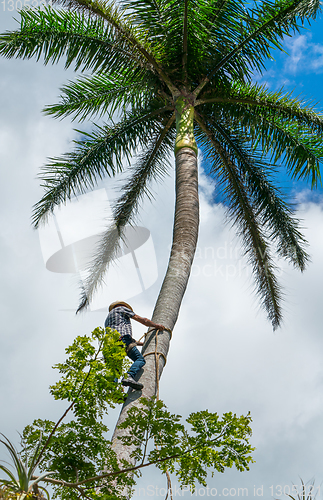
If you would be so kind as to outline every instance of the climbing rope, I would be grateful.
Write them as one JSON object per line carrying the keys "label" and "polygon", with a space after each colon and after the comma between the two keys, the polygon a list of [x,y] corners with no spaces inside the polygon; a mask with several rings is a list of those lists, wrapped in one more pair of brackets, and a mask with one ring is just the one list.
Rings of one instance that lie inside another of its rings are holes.
{"label": "climbing rope", "polygon": [[[156,330],[155,339],[155,351],[142,354],[144,357],[149,355],[154,354],[155,358],[156,374],[156,380],[157,392],[156,390],[157,402],[159,399],[159,360],[161,355],[164,358],[165,366],[167,361],[166,357],[163,352],[158,352],[158,333],[160,332],[167,331],[170,335],[170,341],[172,338],[172,331],[166,328],[163,330],[159,330],[154,328],[150,328],[139,340],[140,342],[142,338],[147,336],[150,332]],[[167,492],[165,500],[167,500],[170,491],[171,500],[173,500],[172,491],[172,485],[170,475],[166,468],[167,486]],[[157,444],[155,449],[158,449]]]}
{"label": "climbing rope", "polygon": [[[146,337],[151,331],[155,331],[156,329],[152,327],[147,331],[147,332],[142,335],[138,341],[139,342],[145,337],[146,339]],[[170,335],[170,341],[172,338],[172,330],[171,330],[167,328],[163,328],[165,329],[161,331],[167,331]]]}
{"label": "climbing rope", "polygon": [[[156,330],[155,341],[155,351],[142,354],[145,357],[149,355],[154,354],[155,358],[156,373],[157,399],[158,401],[159,399],[159,361],[161,355],[164,359],[165,364],[163,365],[165,366],[167,361],[166,357],[163,352],[158,352],[158,335],[159,331],[168,331],[169,334],[170,332],[170,340],[172,337],[172,332],[171,330],[166,328],[164,330],[154,329],[156,328],[151,328],[141,337],[142,339],[145,335],[145,339],[149,332]],[[140,342],[141,339],[138,341]]]}

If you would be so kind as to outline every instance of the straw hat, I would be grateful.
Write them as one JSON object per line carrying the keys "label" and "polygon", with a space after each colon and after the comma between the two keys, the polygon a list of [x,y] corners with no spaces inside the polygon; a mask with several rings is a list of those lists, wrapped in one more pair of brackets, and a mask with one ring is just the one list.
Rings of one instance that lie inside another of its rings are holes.
{"label": "straw hat", "polygon": [[116,301],[112,303],[111,303],[109,307],[109,312],[114,308],[118,306],[124,306],[128,308],[132,311],[133,311],[132,307],[127,303],[123,301]]}

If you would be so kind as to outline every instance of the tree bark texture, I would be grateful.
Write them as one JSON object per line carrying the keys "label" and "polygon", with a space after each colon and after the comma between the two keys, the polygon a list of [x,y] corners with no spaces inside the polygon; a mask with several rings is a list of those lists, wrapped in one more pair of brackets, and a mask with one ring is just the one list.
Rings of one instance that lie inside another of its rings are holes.
{"label": "tree bark texture", "polygon": [[[176,322],[183,297],[186,289],[197,244],[199,221],[197,155],[191,147],[183,147],[176,152],[176,198],[172,248],[167,270],[154,310],[152,320],[172,330]],[[112,440],[112,447],[117,454],[118,460],[125,459],[130,461],[131,447],[123,446],[118,437],[124,435],[124,430],[118,429],[118,425],[124,421],[128,410],[134,406],[140,406],[139,397],[151,398],[156,395],[157,389],[155,353],[156,339],[156,331],[152,331],[147,336],[142,351],[145,356],[146,364],[141,372],[140,381],[145,385],[142,391],[129,390],[128,397],[121,411]],[[157,351],[167,357],[171,336],[169,332],[165,331],[158,334],[158,340]],[[164,357],[160,355],[158,381],[165,366]]]}

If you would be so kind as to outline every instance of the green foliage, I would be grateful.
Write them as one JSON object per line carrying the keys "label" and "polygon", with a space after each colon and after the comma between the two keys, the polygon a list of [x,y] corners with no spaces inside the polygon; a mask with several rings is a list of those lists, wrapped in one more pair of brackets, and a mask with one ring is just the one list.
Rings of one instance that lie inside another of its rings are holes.
{"label": "green foliage", "polygon": [[[121,427],[127,430],[122,438],[123,446],[131,446],[131,458],[135,459],[137,465],[123,460],[119,461],[108,437],[108,429],[104,423],[104,418],[109,407],[114,407],[119,398],[123,402],[123,391],[114,378],[124,373],[127,368],[124,345],[119,341],[119,333],[110,329],[95,328],[91,336],[78,336],[66,350],[68,357],[65,362],[53,366],[61,373],[61,379],[49,389],[55,398],[72,402],[68,408],[75,415],[68,423],[61,423],[67,412],[56,423],[50,420],[37,419],[25,428],[22,435],[25,459],[24,464],[10,441],[0,441],[8,448],[17,471],[18,481],[7,467],[0,466],[10,479],[0,481],[10,493],[29,494],[36,483],[50,483],[54,490],[54,497],[63,500],[76,500],[83,498],[94,500],[125,500],[125,491],[131,489],[136,483],[136,477],[149,465],[154,465],[163,473],[175,473],[181,486],[188,485],[194,488],[197,482],[205,486],[208,472],[224,472],[225,468],[234,466],[240,471],[249,470],[252,448],[249,442],[251,434],[250,415],[238,417],[228,412],[221,418],[215,413],[204,411],[193,413],[186,419],[186,425],[182,423],[182,416],[170,413],[161,400],[140,398],[140,407],[131,407]],[[37,465],[41,474],[37,477],[35,472]]]}
{"label": "green foliage", "polygon": [[[120,470],[115,455],[107,438],[108,429],[102,420],[110,407],[114,408],[116,404],[124,402],[124,394],[122,386],[114,380],[123,376],[130,365],[123,343],[119,341],[119,333],[109,328],[104,329],[97,327],[90,336],[78,336],[65,351],[68,356],[64,363],[59,363],[53,366],[60,371],[61,379],[49,389],[54,398],[71,402],[70,408],[74,415],[74,419],[67,423],[62,423],[57,427],[54,421],[38,419],[24,428],[23,437],[29,452],[35,454],[36,448],[43,447],[42,455],[39,467],[41,471],[50,467],[54,473],[53,478],[68,483],[76,483],[90,477],[98,476],[105,469],[112,471]],[[73,488],[54,484],[54,498],[61,498],[65,500],[77,500],[83,490],[79,487]],[[131,486],[134,479],[121,474],[117,486]],[[108,489],[103,487],[102,494],[116,496],[115,487],[112,483]],[[96,493],[92,484],[86,494],[95,499]],[[36,444],[41,432],[41,444]]]}
{"label": "green foliage", "polygon": [[73,120],[77,119],[81,121],[88,119],[93,115],[101,116],[106,114],[110,119],[120,106],[125,112],[127,108],[141,107],[145,107],[145,101],[150,101],[152,92],[148,85],[144,85],[140,74],[132,78],[131,83],[125,81],[124,77],[118,74],[113,77],[102,74],[97,74],[89,76],[84,76],[74,81],[70,81],[69,84],[61,88],[62,103],[56,105],[46,106],[44,110],[45,113],[59,118],[73,115]]}
{"label": "green foliage", "polygon": [[296,491],[296,495],[287,494],[286,496],[288,496],[293,500],[315,500],[319,491],[320,491],[320,485],[314,495],[314,485],[315,481],[314,479],[306,483],[305,484],[301,477],[300,479],[301,483],[300,492],[298,487],[299,486],[297,486],[293,484],[292,491],[292,493]]}
{"label": "green foliage", "polygon": [[[104,415],[108,408],[123,400],[123,390],[120,382],[116,385],[115,378],[120,379],[129,366],[129,362],[126,358],[126,353],[123,342],[119,341],[120,334],[115,330],[98,328],[92,332],[92,336],[78,336],[66,350],[69,357],[64,363],[59,363],[53,366],[62,374],[61,380],[49,388],[55,399],[74,401],[73,411],[76,417],[88,426]],[[94,345],[99,343],[99,347]]]}
{"label": "green foliage", "polygon": [[[175,473],[181,486],[188,485],[194,487],[197,482],[205,486],[208,470],[217,471],[222,473],[225,469],[234,466],[240,471],[249,470],[249,464],[252,460],[251,453],[254,449],[249,442],[251,431],[250,425],[251,419],[250,415],[238,417],[230,412],[224,414],[221,419],[216,413],[212,413],[207,410],[190,414],[186,421],[191,427],[190,431],[181,422],[182,416],[169,413],[164,403],[160,400],[140,398],[143,405],[139,408],[133,407],[127,412],[127,417],[120,427],[125,429],[129,428],[133,429],[131,435],[120,438],[125,445],[135,447],[132,456],[140,463],[147,461],[153,463],[163,472]],[[149,441],[153,442],[154,447],[149,451]]]}
{"label": "green foliage", "polygon": [[[120,438],[125,446],[131,446],[133,450],[131,455],[139,465],[134,466],[124,461],[119,465],[116,456],[106,435],[107,428],[99,422],[88,427],[73,421],[59,427],[46,450],[40,468],[49,467],[56,472],[53,477],[70,484],[54,485],[55,491],[54,496],[66,500],[76,500],[80,490],[74,487],[78,486],[89,498],[98,499],[115,494],[121,499],[120,491],[126,486],[130,487],[136,483],[131,474],[119,473],[125,469],[129,469],[131,473],[141,474],[140,469],[148,464],[154,465],[163,473],[168,472],[175,473],[181,486],[190,485],[194,491],[196,483],[206,486],[208,471],[217,471],[223,473],[226,468],[236,467],[239,471],[249,470],[249,463],[253,462],[251,454],[254,449],[249,442],[251,431],[250,425],[251,419],[250,415],[238,417],[231,413],[226,413],[220,418],[216,413],[212,413],[207,410],[193,413],[186,419],[190,429],[181,422],[181,415],[171,414],[163,402],[154,398],[150,400],[141,397],[141,407],[129,409],[126,420],[119,426],[132,432]],[[25,428],[23,436],[31,451],[33,450],[40,430],[43,436],[43,443],[54,427],[54,422],[38,420]],[[100,484],[100,493],[94,491]],[[105,478],[100,476],[104,469]],[[110,474],[119,471],[117,475]]]}
{"label": "green foliage", "polygon": [[4,472],[10,479],[0,479],[0,483],[3,492],[4,498],[14,498],[18,500],[32,499],[35,491],[40,490],[48,496],[47,490],[43,487],[39,486],[39,482],[44,480],[48,476],[53,474],[53,472],[43,471],[39,477],[34,478],[34,473],[37,466],[37,461],[41,445],[40,433],[39,432],[34,437],[34,444],[32,454],[27,454],[27,447],[25,442],[23,452],[19,453],[9,439],[4,436],[4,440],[1,439],[0,442],[5,446],[11,457],[12,463],[15,469],[15,474],[7,467],[0,464],[0,470]]}
{"label": "green foliage", "polygon": [[134,60],[132,54],[127,49],[127,41],[116,35],[115,31],[100,18],[89,18],[83,14],[77,12],[51,9],[47,7],[43,9],[26,9],[20,11],[21,19],[21,33],[6,33],[0,43],[1,54],[8,58],[15,57],[28,58],[35,57],[38,61],[43,53],[45,64],[58,62],[62,55],[66,57],[66,69],[73,64],[75,69],[101,71],[108,68],[114,72],[122,71],[126,65],[129,69],[134,67],[138,61]]}
{"label": "green foliage", "polygon": [[[140,110],[130,113],[129,111],[119,123],[111,125],[97,126],[92,133],[81,132],[82,140],[75,141],[76,146],[74,151],[66,154],[61,158],[52,158],[50,163],[42,169],[42,177],[49,189],[45,195],[34,207],[33,221],[36,227],[47,218],[57,205],[64,202],[72,196],[81,193],[96,186],[98,180],[106,176],[113,176],[122,170],[123,160],[130,160],[138,146],[147,147],[147,133],[151,137],[164,131],[163,121],[159,116],[170,110],[159,100],[154,100],[149,109]],[[159,144],[159,147],[166,144]]]}
{"label": "green foliage", "polygon": [[9,492],[5,487],[1,487],[0,485],[0,500],[5,500],[9,499]]}
{"label": "green foliage", "polygon": [[[61,424],[52,437],[49,444],[44,452],[42,461],[39,466],[40,470],[50,467],[54,472],[52,477],[56,480],[74,484],[92,477],[99,476],[105,470],[113,472],[119,470],[115,454],[111,447],[111,443],[107,438],[108,428],[99,420],[87,426],[83,419],[78,419],[65,424]],[[44,445],[55,425],[53,421],[37,419],[23,430],[24,439],[31,452],[34,448],[40,430],[43,436],[42,443]],[[54,489],[53,497],[65,500],[78,500],[83,489],[63,485],[59,483],[52,485]],[[116,488],[134,485],[134,480],[124,474],[119,477],[116,485],[111,481],[106,483],[100,498],[107,494],[117,494]],[[86,495],[96,499],[95,487],[99,484],[99,481],[92,482],[86,488]]]}

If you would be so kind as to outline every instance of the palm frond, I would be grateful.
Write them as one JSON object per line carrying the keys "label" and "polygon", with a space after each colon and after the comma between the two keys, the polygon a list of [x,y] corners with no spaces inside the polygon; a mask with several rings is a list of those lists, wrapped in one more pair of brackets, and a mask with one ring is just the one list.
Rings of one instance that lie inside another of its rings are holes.
{"label": "palm frond", "polygon": [[312,188],[318,187],[317,185],[322,183],[321,172],[320,166],[323,160],[323,148],[322,137],[313,135],[305,128],[300,128],[297,123],[289,124],[285,124],[276,119],[271,121],[263,119],[263,124],[264,128],[272,128],[273,133],[265,138],[263,131],[259,139],[264,147],[264,152],[268,151],[272,153],[271,161],[275,163],[281,160],[286,167],[288,172],[292,178],[298,180],[302,179],[310,182]]}
{"label": "palm frond", "polygon": [[111,72],[126,74],[128,70],[132,71],[138,66],[146,65],[146,60],[133,50],[127,41],[116,33],[114,29],[104,23],[103,19],[88,18],[83,13],[52,9],[48,7],[44,9],[21,10],[21,27],[19,31],[7,32],[0,36],[0,54],[8,58],[16,57],[23,58],[30,58],[35,57],[38,61],[43,54],[45,64],[58,62],[62,57],[66,57],[65,67],[69,68],[73,64],[75,70],[84,70],[101,71],[107,69]]}
{"label": "palm frond", "polygon": [[237,77],[243,68],[244,79],[250,77],[250,71],[255,69],[261,73],[265,66],[264,61],[271,58],[271,48],[277,48],[282,51],[282,44],[284,36],[289,36],[294,33],[299,31],[305,22],[315,18],[321,7],[319,0],[277,0],[273,2],[270,0],[265,0],[260,4],[256,3],[254,7],[243,13],[237,22],[236,27],[237,34],[239,33],[240,41],[233,46],[226,44],[226,48],[225,52],[219,52],[215,60],[213,68],[201,82],[195,90],[193,95],[198,96],[204,87],[220,70],[224,69],[233,77]]}
{"label": "palm frond", "polygon": [[254,152],[253,157],[246,148],[229,137],[228,132],[221,128],[221,134],[225,135],[230,147],[238,161],[246,183],[250,192],[254,198],[262,223],[270,230],[270,239],[278,242],[278,254],[283,257],[291,261],[293,265],[303,271],[309,258],[308,254],[305,250],[307,243],[300,231],[300,221],[294,217],[293,211],[282,198],[282,196],[278,189],[270,182],[269,177],[271,169],[264,161],[260,155]]}
{"label": "palm frond", "polygon": [[[210,41],[210,31],[212,24],[210,20],[218,9],[214,2],[207,0],[182,0],[178,1],[170,0],[126,0],[121,4],[133,25],[143,30],[149,40],[150,50],[166,73],[172,80],[175,85],[183,79],[183,84],[189,84],[191,79],[193,86],[198,84],[200,77],[212,63],[214,46],[218,41],[214,37]],[[183,63],[186,67],[187,73],[187,81],[185,80]],[[230,22],[232,11],[226,19]]]}
{"label": "palm frond", "polygon": [[269,318],[275,330],[281,323],[282,315],[280,303],[282,296],[275,274],[275,269],[267,241],[257,217],[257,209],[252,202],[245,187],[238,167],[233,161],[229,153],[199,116],[195,116],[200,129],[197,134],[203,146],[205,154],[212,162],[211,173],[222,183],[226,197],[229,201],[228,215],[237,227],[245,248],[245,252],[253,269],[258,294],[261,298]]}
{"label": "palm frond", "polygon": [[304,272],[309,257],[306,251],[307,242],[300,231],[300,221],[294,217],[294,213],[290,206],[282,199],[282,195],[270,180],[273,169],[269,164],[265,162],[261,154],[248,142],[244,142],[247,138],[240,133],[242,132],[237,129],[235,135],[222,124],[208,120],[208,126],[212,131],[218,133],[224,142],[231,155],[239,166],[241,174],[243,175],[244,183],[253,199],[254,203],[257,208],[257,215],[263,227],[267,229],[270,240],[276,241],[278,246],[277,251],[280,256],[287,259],[297,268]]}
{"label": "palm frond", "polygon": [[[214,66],[214,60],[231,37],[237,37],[236,20],[244,11],[237,2],[230,1],[230,11],[227,16],[226,11],[222,12],[222,16],[217,25],[216,31],[211,20],[219,10],[217,2],[211,2],[207,0],[189,0],[186,5],[185,0],[176,2],[170,1],[164,4],[163,14],[165,18],[164,24],[167,28],[166,32],[162,32],[160,44],[164,49],[165,55],[163,59],[163,64],[176,82],[180,82],[193,88],[197,86],[201,79],[201,75],[207,74]],[[223,72],[217,77],[227,82],[227,78]],[[187,79],[185,75],[183,64],[186,64]],[[187,23],[187,28],[185,29],[185,18]],[[185,63],[183,57],[186,52]]]}
{"label": "palm frond", "polygon": [[100,117],[105,114],[111,119],[116,110],[125,110],[130,107],[144,108],[153,97],[155,93],[155,89],[151,81],[147,76],[141,68],[136,70],[136,74],[132,74],[128,79],[111,77],[105,74],[94,75],[80,78],[75,81],[71,81],[66,85],[60,89],[62,93],[60,103],[48,106],[44,109],[45,114],[60,118],[73,115],[73,120],[77,119],[81,121],[97,115]]}
{"label": "palm frond", "polygon": [[241,2],[237,2],[233,0],[221,1],[204,2],[212,6],[212,10],[205,13],[205,19],[207,23],[204,29],[197,40],[201,47],[197,47],[196,57],[200,60],[200,68],[199,77],[194,94],[198,96],[203,87],[210,81],[217,87],[221,84],[228,85],[233,80],[244,81],[249,78],[249,65],[248,60],[240,56],[240,58],[231,58],[227,63],[225,68],[219,68],[217,72],[214,72],[215,65],[229,52],[231,48],[240,44],[245,33],[246,13],[245,5]]}
{"label": "palm frond", "polygon": [[187,86],[187,73],[188,51],[188,0],[184,0],[184,6],[183,27],[183,47],[182,52],[183,50],[182,63],[183,81]]}
{"label": "palm frond", "polygon": [[313,134],[306,126],[298,125],[297,120],[281,119],[278,114],[273,113],[269,116],[259,113],[257,121],[257,113],[253,116],[246,110],[243,117],[239,122],[241,127],[247,130],[255,147],[259,144],[263,155],[269,155],[272,163],[276,164],[280,161],[292,178],[303,179],[311,183],[312,188],[316,187],[318,183],[321,183],[321,171],[320,166],[323,160],[323,144],[321,135]]}
{"label": "palm frond", "polygon": [[175,121],[174,113],[164,125],[159,127],[156,131],[148,146],[139,157],[136,164],[133,168],[133,172],[122,189],[122,194],[115,204],[113,211],[114,224],[105,232],[97,249],[95,257],[89,266],[87,279],[83,283],[82,290],[78,312],[87,307],[91,301],[94,294],[103,281],[106,270],[111,261],[117,257],[120,249],[120,242],[122,239],[125,226],[131,223],[136,215],[141,201],[146,196],[151,197],[151,193],[148,186],[150,182],[164,176],[166,172],[167,162],[167,157],[170,153],[172,149],[175,136],[175,131],[173,125]]}
{"label": "palm frond", "polygon": [[268,156],[272,164],[280,162],[292,178],[301,179],[311,182],[312,187],[316,187],[321,180],[321,164],[323,160],[323,120],[322,115],[317,113],[310,107],[308,109],[301,107],[295,99],[289,100],[284,98],[282,105],[271,103],[276,99],[271,99],[268,104],[261,102],[251,104],[247,102],[205,103],[201,107],[203,114],[212,119],[214,123],[221,122],[229,123],[233,129],[239,130],[249,137],[249,147],[254,150],[258,147],[264,157]]}
{"label": "palm frond", "polygon": [[269,90],[265,85],[253,84],[242,84],[239,82],[235,82],[228,88],[219,88],[215,91],[205,93],[196,103],[197,106],[212,104],[218,105],[231,111],[230,104],[235,117],[240,119],[243,124],[243,117],[247,110],[254,115],[255,121],[262,116],[276,116],[283,120],[289,119],[307,127],[312,133],[323,134],[323,114],[316,110],[313,102],[308,99],[300,99],[300,97],[295,97],[292,92],[286,91],[282,88],[274,92]]}
{"label": "palm frond", "polygon": [[75,141],[76,147],[74,151],[66,154],[61,158],[53,158],[49,164],[43,168],[40,177],[46,190],[45,194],[42,198],[34,207],[32,219],[34,226],[38,227],[41,222],[45,222],[56,206],[65,202],[73,196],[84,193],[87,189],[92,188],[96,185],[97,181],[105,176],[113,176],[122,170],[122,160],[125,159],[129,161],[136,147],[144,146],[154,132],[159,122],[159,116],[173,108],[159,108],[153,107],[149,110],[136,111],[129,114],[115,126],[97,126],[95,131],[91,134],[82,132],[86,139]]}
{"label": "palm frond", "polygon": [[95,14],[106,21],[113,30],[116,36],[124,41],[132,50],[136,54],[142,58],[150,69],[156,73],[161,81],[167,85],[171,92],[177,91],[170,78],[159,63],[159,55],[156,50],[152,51],[152,47],[148,40],[147,33],[142,25],[136,29],[132,21],[133,16],[126,17],[115,0],[110,0],[108,3],[100,0],[54,0],[55,3],[76,11],[86,12],[89,14]]}
{"label": "palm frond", "polygon": [[173,127],[175,120],[175,116],[173,113],[164,125],[154,135],[154,137],[149,146],[138,158],[136,165],[133,169],[133,173],[122,189],[122,195],[118,200],[114,208],[114,220],[117,227],[122,227],[132,222],[137,213],[140,202],[144,196],[150,197],[150,193],[147,184],[152,180],[156,181],[164,176],[166,171],[166,165],[170,167],[169,159],[174,143],[172,142],[175,138],[175,128]]}

